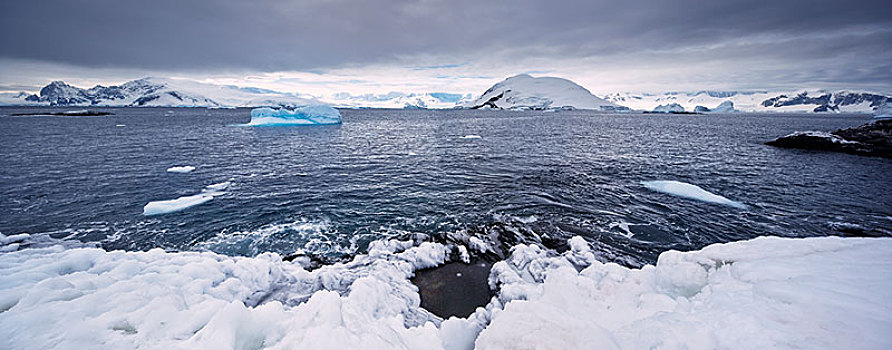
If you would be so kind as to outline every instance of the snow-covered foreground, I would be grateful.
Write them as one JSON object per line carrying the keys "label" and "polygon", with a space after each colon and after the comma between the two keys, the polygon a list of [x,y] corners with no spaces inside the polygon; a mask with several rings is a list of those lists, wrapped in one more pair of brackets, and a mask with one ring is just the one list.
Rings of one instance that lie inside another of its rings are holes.
{"label": "snow-covered foreground", "polygon": [[[381,241],[372,244],[369,254],[357,256],[353,261],[306,272],[300,262],[284,262],[275,253],[248,258],[193,252],[108,252],[94,248],[37,247],[0,254],[0,348],[23,349],[67,348],[224,349],[470,349],[639,349],[643,348],[740,349],[793,348],[824,349],[887,349],[892,347],[892,280],[892,239],[838,238],[781,239],[769,238],[710,246],[700,251],[681,253],[672,251],[662,254],[657,265],[635,270],[596,261],[587,243],[579,237],[570,240],[571,250],[561,255],[550,254],[535,246],[517,245],[509,258],[494,265],[489,283],[501,289],[491,303],[466,319],[440,320],[421,308],[417,290],[408,280],[414,270],[444,264],[451,248],[440,244]],[[0,244],[12,251],[28,236],[0,236]]]}

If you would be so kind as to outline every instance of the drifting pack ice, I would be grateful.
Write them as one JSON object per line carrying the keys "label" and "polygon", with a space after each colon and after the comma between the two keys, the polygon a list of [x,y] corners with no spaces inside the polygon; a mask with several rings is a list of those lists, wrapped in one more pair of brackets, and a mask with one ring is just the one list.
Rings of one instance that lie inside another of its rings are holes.
{"label": "drifting pack ice", "polygon": [[335,109],[326,105],[309,105],[300,107],[290,110],[286,108],[276,109],[266,107],[262,108],[256,108],[251,111],[251,122],[246,125],[251,126],[281,126],[304,125],[332,125],[341,124],[341,117],[339,112]]}

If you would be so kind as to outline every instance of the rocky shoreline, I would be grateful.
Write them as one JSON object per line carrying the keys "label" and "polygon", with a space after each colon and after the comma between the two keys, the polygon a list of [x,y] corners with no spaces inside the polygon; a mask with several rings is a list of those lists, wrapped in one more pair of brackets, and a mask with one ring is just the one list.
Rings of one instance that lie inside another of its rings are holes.
{"label": "rocky shoreline", "polygon": [[812,131],[796,132],[765,143],[768,145],[784,148],[792,148],[840,152],[859,155],[888,158],[892,158],[892,119],[882,119],[856,127],[841,129],[831,132]]}

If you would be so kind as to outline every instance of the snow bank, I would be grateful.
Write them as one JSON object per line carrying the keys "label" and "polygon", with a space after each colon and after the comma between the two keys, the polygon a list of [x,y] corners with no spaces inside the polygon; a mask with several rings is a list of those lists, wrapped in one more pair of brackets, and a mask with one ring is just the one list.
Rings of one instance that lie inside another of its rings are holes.
{"label": "snow bank", "polygon": [[892,349],[892,306],[888,302],[892,296],[892,257],[892,239],[860,239],[831,237],[800,239],[763,237],[748,241],[713,245],[698,251],[684,253],[673,251],[662,253],[656,265],[635,270],[595,261],[580,271],[570,258],[584,256],[585,247],[573,247],[579,251],[552,258],[536,246],[516,246],[510,259],[495,265],[490,281],[501,289],[500,298],[506,305],[503,311],[494,313],[492,323],[481,332],[476,342],[477,349],[757,349]]}
{"label": "snow bank", "polygon": [[173,166],[175,167],[171,167],[166,170],[167,172],[176,173],[188,173],[194,171],[196,168],[193,166]]}
{"label": "snow bank", "polygon": [[[394,241],[373,241],[368,252],[349,262],[325,266],[311,272],[270,252],[251,258],[194,252],[108,252],[94,248],[66,248],[59,246],[20,249],[0,254],[0,348],[279,349],[544,349],[633,349],[666,348],[711,349],[886,349],[892,347],[892,306],[888,302],[892,296],[892,239],[827,237],[803,239],[764,238],[707,247],[695,252],[664,252],[656,265],[635,269],[597,262],[589,244],[577,236],[569,241],[570,250],[559,256],[533,245],[516,245],[507,260],[494,264],[489,283],[500,291],[494,300],[466,319],[453,318],[443,321],[421,308],[417,289],[408,281],[415,270],[445,263],[450,248],[441,244]],[[0,236],[0,245],[23,243],[27,236]]]}
{"label": "snow bank", "polygon": [[224,182],[207,186],[201,193],[195,195],[179,197],[171,200],[155,201],[150,202],[144,206],[144,215],[156,215],[169,213],[178,211],[207,202],[217,196],[225,194],[224,190],[232,183]]}
{"label": "snow bank", "polygon": [[339,112],[335,109],[326,105],[309,105],[290,110],[285,108],[279,109],[265,108],[256,108],[251,111],[251,121],[246,125],[253,126],[283,126],[306,125],[332,125],[341,123],[341,117]]}
{"label": "snow bank", "polygon": [[650,190],[668,194],[684,198],[692,199],[706,202],[720,204],[742,209],[746,209],[746,205],[742,203],[730,200],[722,196],[711,193],[695,185],[677,181],[643,181],[640,183]]}
{"label": "snow bank", "polygon": [[443,349],[437,318],[421,309],[417,289],[408,281],[415,269],[445,262],[447,250],[443,245],[428,242],[398,253],[398,248],[413,244],[379,244],[375,246],[376,256],[362,255],[347,263],[328,266],[309,272],[296,263],[283,262],[280,256],[268,253],[250,259],[195,252],[167,253],[157,249],[146,252],[108,252],[98,249],[65,249],[59,246],[0,254],[0,348],[19,349],[293,349]]}

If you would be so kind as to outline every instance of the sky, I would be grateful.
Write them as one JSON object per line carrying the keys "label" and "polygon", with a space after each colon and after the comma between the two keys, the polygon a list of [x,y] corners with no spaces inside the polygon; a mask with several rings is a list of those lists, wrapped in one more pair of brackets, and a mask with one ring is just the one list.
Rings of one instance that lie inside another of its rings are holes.
{"label": "sky", "polygon": [[603,1],[599,0],[502,1],[458,0],[260,0],[256,1],[174,0],[135,1],[123,0],[25,0],[0,2],[0,91],[35,91],[52,80],[63,80],[76,86],[111,85],[147,76],[183,78],[204,82],[259,87],[304,94],[414,92],[446,92],[479,94],[496,82],[518,73],[568,78],[600,95],[612,92],[651,92],[714,90],[757,90],[844,89],[892,93],[892,1],[754,0]]}

